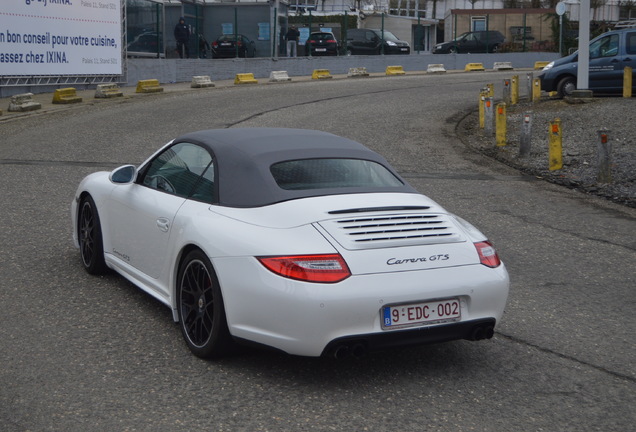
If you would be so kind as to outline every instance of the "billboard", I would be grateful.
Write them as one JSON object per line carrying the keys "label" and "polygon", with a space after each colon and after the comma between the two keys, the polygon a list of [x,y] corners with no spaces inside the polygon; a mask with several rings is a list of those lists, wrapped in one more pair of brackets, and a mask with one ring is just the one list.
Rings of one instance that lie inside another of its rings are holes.
{"label": "billboard", "polygon": [[122,45],[121,0],[2,0],[2,7],[0,11],[0,76],[48,75],[122,75]]}

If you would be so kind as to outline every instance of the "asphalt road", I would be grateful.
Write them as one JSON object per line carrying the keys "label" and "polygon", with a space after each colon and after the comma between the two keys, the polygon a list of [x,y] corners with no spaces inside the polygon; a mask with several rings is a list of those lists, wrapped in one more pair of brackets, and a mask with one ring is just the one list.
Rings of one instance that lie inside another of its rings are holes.
{"label": "asphalt road", "polygon": [[[229,87],[156,95],[67,109],[0,122],[0,171],[2,198],[0,221],[0,431],[488,431],[628,431],[636,425],[636,318],[636,211],[541,182],[468,150],[455,132],[456,125],[475,104],[479,89],[487,82],[500,82],[505,75],[488,73],[301,82],[288,84]],[[378,353],[344,361],[295,357],[252,350],[220,361],[202,361],[189,353],[169,310],[115,274],[97,279],[84,273],[71,242],[69,207],[76,185],[85,174],[127,163],[139,163],[151,152],[176,135],[194,130],[242,126],[306,127],[328,131],[360,141],[383,154],[415,187],[479,227],[496,245],[512,277],[508,308],[493,340],[478,342],[464,341]]]}

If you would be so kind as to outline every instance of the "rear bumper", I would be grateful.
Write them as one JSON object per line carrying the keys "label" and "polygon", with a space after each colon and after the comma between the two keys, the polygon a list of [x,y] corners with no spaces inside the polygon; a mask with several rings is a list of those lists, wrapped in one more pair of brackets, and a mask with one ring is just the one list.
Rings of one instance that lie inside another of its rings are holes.
{"label": "rear bumper", "polygon": [[[494,326],[502,317],[508,294],[509,280],[504,265],[493,270],[481,265],[471,265],[420,271],[410,271],[352,276],[337,284],[313,284],[282,278],[267,270],[254,259],[238,258],[213,259],[222,290],[230,332],[234,337],[273,347],[291,354],[307,356],[320,356],[348,341],[361,342],[366,350],[384,349],[391,346],[441,342],[449,340],[470,338],[476,324],[482,324],[485,319]],[[386,306],[454,298],[461,302],[461,321],[450,324],[436,324],[401,330],[385,330],[382,325],[382,308]]]}
{"label": "rear bumper", "polygon": [[432,327],[427,327],[382,333],[349,336],[336,339],[330,342],[323,351],[322,356],[341,358],[351,355],[358,356],[368,351],[377,351],[404,346],[430,344],[462,339],[475,340],[490,339],[493,335],[496,322],[494,318],[482,319],[467,321]]}

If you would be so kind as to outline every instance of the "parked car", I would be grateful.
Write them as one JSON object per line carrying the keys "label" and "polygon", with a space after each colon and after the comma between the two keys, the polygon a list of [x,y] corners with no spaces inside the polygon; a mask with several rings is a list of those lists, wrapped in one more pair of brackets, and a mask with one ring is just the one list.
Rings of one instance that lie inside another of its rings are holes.
{"label": "parked car", "polygon": [[224,356],[236,342],[267,346],[295,355],[341,357],[404,345],[432,343],[461,339],[478,340],[491,338],[502,317],[509,290],[509,275],[490,241],[474,227],[413,188],[380,155],[354,141],[325,132],[276,128],[234,128],[193,132],[168,142],[138,167],[131,165],[91,174],[80,182],[71,205],[73,240],[88,274],[99,274],[112,269],[170,308],[190,351],[203,358]]}
{"label": "parked car", "polygon": [[505,42],[505,37],[498,31],[477,31],[473,32],[468,32],[464,33],[450,41],[437,44],[433,50],[433,54],[458,53],[487,53],[498,52],[501,46]]}
{"label": "parked car", "polygon": [[[629,66],[636,70],[636,28],[626,28],[621,30],[610,31],[599,36],[590,41],[589,50],[589,65],[588,88],[594,92],[601,93],[614,93],[623,91],[624,67]],[[562,97],[571,95],[576,88],[578,77],[578,51],[570,55],[549,63],[539,74],[542,90],[549,92],[556,91]],[[632,78],[633,91],[636,92],[636,74]]]}
{"label": "parked car", "polygon": [[329,32],[312,32],[310,35],[305,44],[305,55],[319,56],[322,55],[329,55],[333,56],[338,55],[339,48],[339,44],[333,33]]}
{"label": "parked car", "polygon": [[153,32],[145,32],[135,37],[127,46],[127,53],[148,53],[153,55],[157,55],[158,53],[162,53],[162,39],[163,37],[161,33]]}
{"label": "parked car", "polygon": [[406,42],[398,39],[394,34],[389,31],[384,31],[376,29],[352,29],[347,31],[346,55],[365,55],[392,54],[410,54],[410,45]]}
{"label": "parked car", "polygon": [[221,36],[215,41],[211,43],[212,58],[231,58],[237,56],[236,42],[238,38],[238,57],[255,57],[255,43],[244,35],[240,34],[237,35],[231,34]]}

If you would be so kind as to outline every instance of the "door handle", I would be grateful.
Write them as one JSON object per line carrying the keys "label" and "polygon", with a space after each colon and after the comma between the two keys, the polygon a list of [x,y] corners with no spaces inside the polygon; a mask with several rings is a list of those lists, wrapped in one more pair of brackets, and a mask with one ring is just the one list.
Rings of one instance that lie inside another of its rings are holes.
{"label": "door handle", "polygon": [[158,218],[156,222],[158,227],[160,231],[164,232],[168,232],[170,224],[170,221],[166,218],[160,217],[162,218]]}

